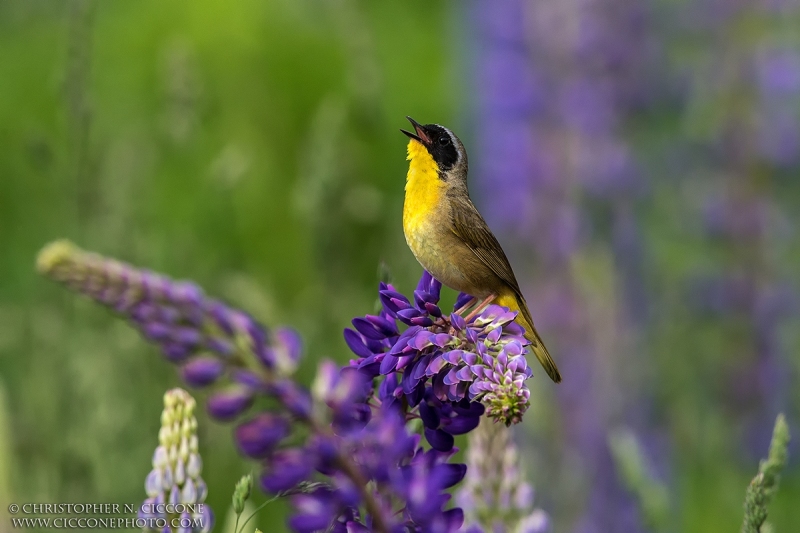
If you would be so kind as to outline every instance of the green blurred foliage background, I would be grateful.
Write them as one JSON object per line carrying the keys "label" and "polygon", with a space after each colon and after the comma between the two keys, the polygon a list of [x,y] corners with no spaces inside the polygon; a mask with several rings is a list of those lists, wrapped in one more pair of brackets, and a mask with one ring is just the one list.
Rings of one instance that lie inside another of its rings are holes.
{"label": "green blurred foliage background", "polygon": [[[368,2],[355,0],[129,1],[108,2],[12,0],[0,3],[0,372],[0,503],[37,502],[139,502],[157,438],[163,391],[178,384],[176,372],[129,327],[101,309],[37,276],[32,265],[38,248],[52,239],[67,237],[86,248],[180,278],[193,278],[210,293],[245,308],[266,324],[293,324],[304,336],[308,349],[301,375],[308,381],[320,357],[349,358],[340,334],[350,318],[373,310],[379,262],[385,261],[402,291],[412,288],[420,270],[404,243],[400,222],[405,168],[405,142],[398,132],[407,114],[465,130],[471,97],[463,51],[470,37],[464,29],[464,13],[457,2]],[[684,371],[669,373],[663,411],[686,413],[686,423],[675,423],[674,527],[681,531],[723,532],[739,522],[744,489],[757,464],[728,464],[732,459],[703,444],[731,438],[725,426],[702,425],[688,412],[715,405],[707,385]],[[200,439],[210,503],[223,530],[234,482],[253,466],[237,456],[228,428],[200,414]],[[795,467],[786,476],[771,515],[777,531],[792,531],[800,521],[794,502],[800,500],[800,473]],[[655,209],[647,223],[664,227],[656,249],[678,274],[686,250],[671,240],[676,214]],[[668,334],[710,347],[719,341],[696,324],[676,323]],[[669,116],[642,117],[645,139],[671,135],[676,125]],[[264,532],[282,532],[285,509],[277,502],[259,514],[258,523]],[[548,482],[531,469],[532,480],[544,495]],[[675,411],[666,403],[683,398]]]}
{"label": "green blurred foliage background", "polygon": [[[0,7],[0,223],[0,370],[6,410],[3,501],[139,502],[157,434],[163,391],[179,383],[174,370],[128,326],[87,302],[38,277],[32,267],[37,250],[48,240],[66,236],[82,246],[172,275],[196,280],[209,291],[252,312],[266,324],[293,324],[307,341],[306,376],[322,355],[347,361],[341,333],[349,318],[373,309],[379,261],[389,263],[403,286],[420,274],[404,243],[400,226],[405,142],[397,130],[407,113],[452,118],[460,101],[451,97],[459,72],[449,61],[453,45],[447,5],[282,0],[273,2],[4,2]],[[228,428],[201,417],[201,442],[212,508],[224,516],[235,481],[253,466],[238,458]],[[277,503],[260,515],[262,531],[280,531],[283,514]]]}

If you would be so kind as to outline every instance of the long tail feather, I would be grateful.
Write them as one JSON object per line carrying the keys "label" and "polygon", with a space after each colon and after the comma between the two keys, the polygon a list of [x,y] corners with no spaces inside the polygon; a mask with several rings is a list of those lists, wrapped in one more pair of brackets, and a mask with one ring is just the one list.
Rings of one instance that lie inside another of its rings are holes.
{"label": "long tail feather", "polygon": [[560,383],[562,378],[555,362],[540,337],[534,326],[530,312],[524,299],[512,293],[507,295],[501,295],[494,301],[498,304],[507,307],[511,310],[519,313],[516,320],[526,331],[525,336],[530,343],[530,347],[536,357],[550,378],[556,383]]}

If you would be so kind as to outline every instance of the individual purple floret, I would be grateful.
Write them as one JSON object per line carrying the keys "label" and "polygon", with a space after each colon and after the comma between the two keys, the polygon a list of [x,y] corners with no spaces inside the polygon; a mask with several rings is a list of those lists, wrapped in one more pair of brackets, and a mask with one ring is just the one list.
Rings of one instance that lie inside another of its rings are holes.
{"label": "individual purple floret", "polygon": [[[383,308],[379,314],[353,319],[353,329],[344,330],[345,341],[358,358],[350,364],[370,378],[386,376],[379,390],[379,400],[392,403],[403,398],[411,408],[419,406],[429,440],[435,446],[434,434],[442,437],[441,430],[454,434],[468,431],[475,426],[456,424],[439,428],[432,413],[426,417],[427,408],[420,405],[435,399],[441,405],[480,402],[485,406],[487,415],[506,424],[518,423],[529,406],[529,391],[524,381],[533,375],[525,357],[527,343],[522,327],[515,322],[516,313],[498,305],[490,305],[468,321],[460,313],[443,314],[438,305],[441,284],[425,271],[411,301],[390,285],[381,282],[379,292]],[[470,296],[461,294],[455,306],[460,308],[469,302]]]}

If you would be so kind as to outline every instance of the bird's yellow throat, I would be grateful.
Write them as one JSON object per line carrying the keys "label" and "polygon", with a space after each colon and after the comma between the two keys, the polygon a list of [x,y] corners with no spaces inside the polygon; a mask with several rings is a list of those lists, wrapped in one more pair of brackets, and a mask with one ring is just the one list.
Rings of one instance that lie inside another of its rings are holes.
{"label": "bird's yellow throat", "polygon": [[407,158],[410,162],[405,189],[405,196],[403,217],[404,229],[408,232],[413,232],[433,214],[440,204],[445,185],[444,181],[439,178],[439,169],[437,164],[426,148],[419,142],[412,139],[407,146],[408,154]]}

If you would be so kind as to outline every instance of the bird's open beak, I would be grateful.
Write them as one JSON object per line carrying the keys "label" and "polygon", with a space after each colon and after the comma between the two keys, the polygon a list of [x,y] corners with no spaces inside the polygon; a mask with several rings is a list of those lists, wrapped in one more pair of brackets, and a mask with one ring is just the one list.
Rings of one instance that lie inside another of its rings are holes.
{"label": "bird's open beak", "polygon": [[415,130],[416,134],[402,129],[400,131],[409,137],[427,146],[430,146],[431,142],[429,137],[425,132],[422,126],[413,119],[408,116],[406,117],[413,126]]}

